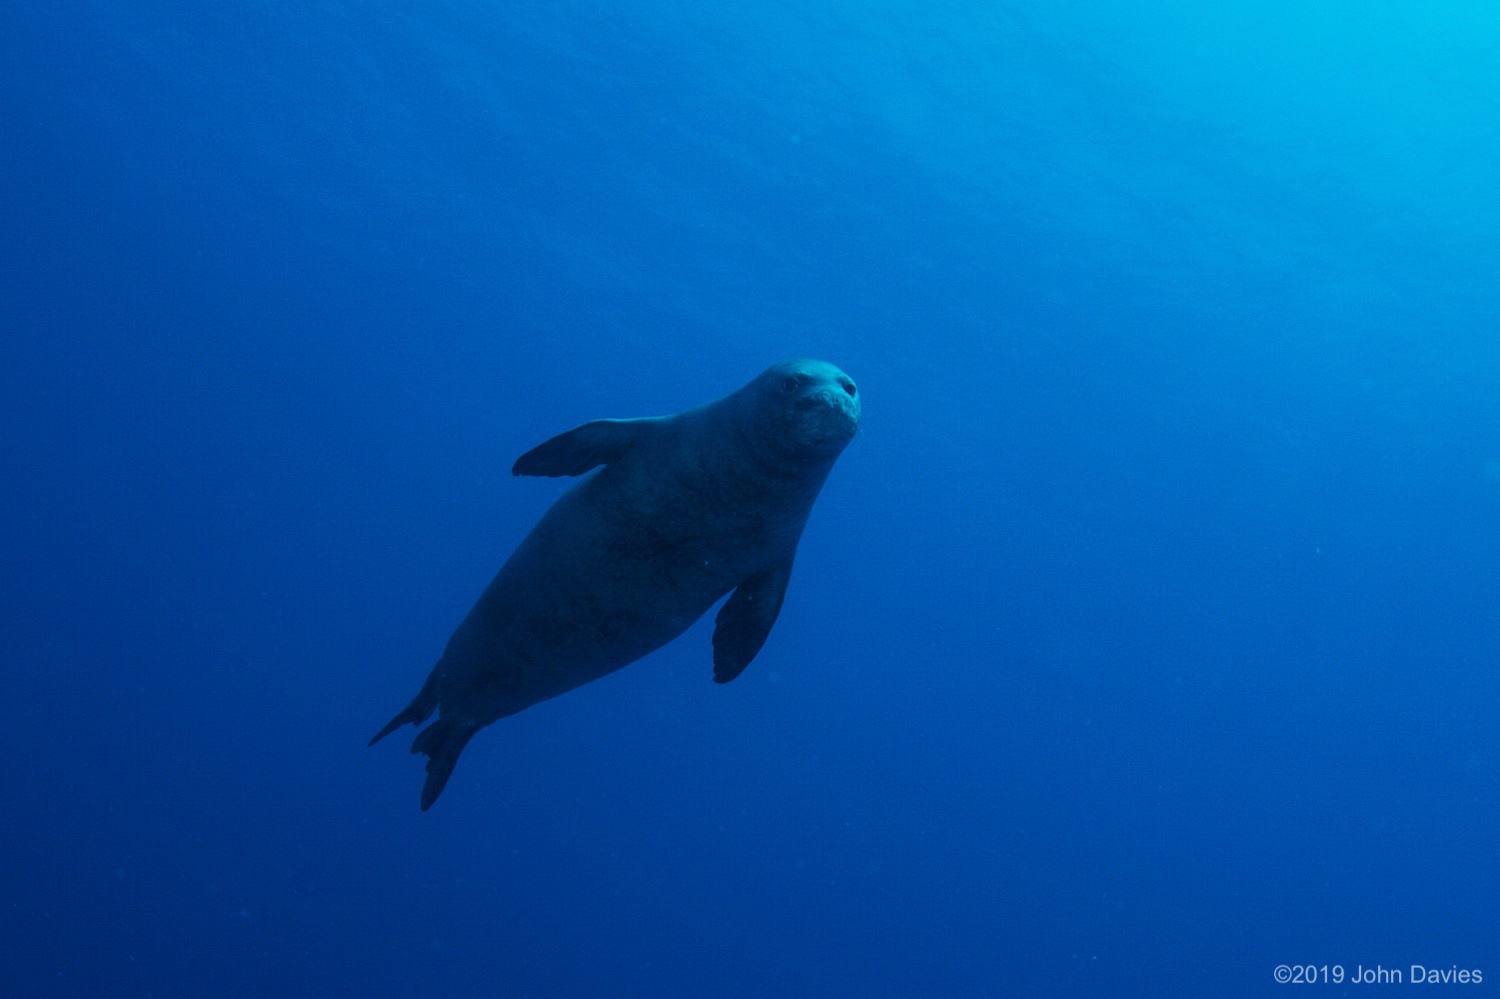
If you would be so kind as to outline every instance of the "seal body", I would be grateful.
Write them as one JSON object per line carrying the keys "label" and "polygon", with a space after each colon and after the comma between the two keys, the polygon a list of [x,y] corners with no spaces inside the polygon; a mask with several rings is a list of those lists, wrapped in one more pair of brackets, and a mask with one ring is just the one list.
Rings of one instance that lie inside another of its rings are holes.
{"label": "seal body", "polygon": [[525,453],[512,467],[515,475],[573,476],[604,466],[563,495],[528,534],[461,622],[416,698],[371,740],[372,744],[407,722],[420,726],[437,710],[438,718],[416,736],[411,750],[429,756],[421,803],[424,811],[438,798],[466,742],[483,726],[621,668],[674,639],[728,593],[714,631],[714,680],[724,683],[739,675],[761,648],[779,612],[796,550],[810,510],[832,466],[857,429],[861,408],[854,382],[832,364],[806,360],[777,364],[734,393],[708,405],[668,417],[588,422]]}

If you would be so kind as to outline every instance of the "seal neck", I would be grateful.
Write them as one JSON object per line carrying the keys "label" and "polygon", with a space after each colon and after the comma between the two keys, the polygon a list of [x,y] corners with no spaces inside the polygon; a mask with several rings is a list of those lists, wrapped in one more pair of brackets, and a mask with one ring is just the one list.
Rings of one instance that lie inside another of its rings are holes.
{"label": "seal neck", "polygon": [[770,482],[797,484],[808,488],[816,495],[843,448],[828,452],[799,443],[787,415],[766,411],[756,392],[757,386],[753,383],[714,404],[714,408],[723,407],[733,435],[729,447],[750,459],[757,474]]}

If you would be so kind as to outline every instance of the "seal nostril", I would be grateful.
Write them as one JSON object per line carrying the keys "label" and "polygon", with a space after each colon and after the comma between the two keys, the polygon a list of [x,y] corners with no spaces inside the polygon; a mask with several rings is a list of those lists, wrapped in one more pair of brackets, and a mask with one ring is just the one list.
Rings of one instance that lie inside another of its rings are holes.
{"label": "seal nostril", "polygon": [[851,380],[845,379],[841,379],[840,384],[844,391],[851,397],[856,397],[857,389],[855,385]]}

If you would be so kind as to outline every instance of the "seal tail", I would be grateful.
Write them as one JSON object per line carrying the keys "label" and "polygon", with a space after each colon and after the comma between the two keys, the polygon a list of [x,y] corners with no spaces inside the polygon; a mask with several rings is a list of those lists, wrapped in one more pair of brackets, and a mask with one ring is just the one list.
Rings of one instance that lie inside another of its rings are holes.
{"label": "seal tail", "polygon": [[412,753],[423,753],[429,757],[426,767],[427,777],[421,795],[421,808],[425,813],[441,793],[452,773],[461,752],[477,730],[478,726],[450,718],[440,719],[420,732],[413,742],[411,749]]}

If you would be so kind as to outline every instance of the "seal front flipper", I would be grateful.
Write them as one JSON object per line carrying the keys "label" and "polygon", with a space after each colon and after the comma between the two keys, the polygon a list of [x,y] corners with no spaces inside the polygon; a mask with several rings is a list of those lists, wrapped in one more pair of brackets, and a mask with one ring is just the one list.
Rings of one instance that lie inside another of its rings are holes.
{"label": "seal front flipper", "polygon": [[512,475],[544,476],[551,477],[580,475],[599,465],[615,462],[637,443],[650,426],[658,422],[656,418],[625,420],[602,419],[589,422],[552,438],[523,454],[513,465]]}
{"label": "seal front flipper", "polygon": [[727,683],[742,673],[764,644],[781,608],[791,571],[791,563],[787,562],[767,569],[746,578],[732,594],[717,614],[713,638],[715,683]]}

